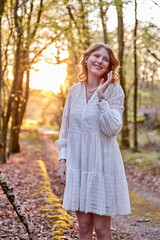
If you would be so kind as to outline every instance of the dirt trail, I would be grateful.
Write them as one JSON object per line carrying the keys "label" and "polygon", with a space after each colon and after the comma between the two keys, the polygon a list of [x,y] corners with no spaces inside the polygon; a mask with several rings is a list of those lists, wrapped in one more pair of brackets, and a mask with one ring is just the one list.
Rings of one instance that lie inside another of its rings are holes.
{"label": "dirt trail", "polygon": [[[61,238],[59,237],[55,238],[55,235],[58,236],[56,232],[63,233],[63,230],[60,230],[60,224],[63,224],[63,228],[64,230],[65,221],[68,217],[63,215],[63,220],[61,217],[64,211],[60,213],[61,207],[56,196],[53,196],[52,191],[49,187],[51,183],[47,180],[48,176],[45,172],[45,166],[41,152],[44,154],[47,164],[51,171],[48,171],[51,175],[50,179],[52,179],[52,185],[58,196],[62,196],[63,191],[62,186],[58,185],[56,174],[57,170],[55,170],[56,166],[56,161],[52,160],[57,158],[53,155],[57,152],[50,146],[46,147],[51,141],[49,138],[46,142],[46,146],[41,141],[33,142],[27,140],[21,142],[21,152],[16,154],[12,154],[7,164],[0,164],[0,168],[8,179],[8,181],[14,190],[14,192],[24,208],[25,212],[29,214],[34,224],[37,235],[39,240],[63,239],[68,240],[71,233],[72,227],[67,229],[64,233],[65,237]],[[22,236],[26,239],[28,239],[28,235],[23,225],[20,221],[4,193],[0,187],[0,240],[4,239],[11,240],[16,240],[20,239],[13,235],[14,233],[18,234]],[[12,237],[9,232],[4,234],[3,230],[12,232]],[[51,158],[48,158],[49,154]],[[59,223],[59,229],[57,228]],[[2,236],[6,235],[6,237]]]}
{"label": "dirt trail", "polygon": [[[42,178],[39,172],[40,170],[37,164],[40,156],[45,163],[50,180],[53,193],[57,195],[61,202],[62,201],[64,188],[59,182],[57,177],[58,159],[58,150],[49,135],[41,132],[39,135],[40,141],[36,143],[29,141],[21,141],[21,152],[17,154],[13,154],[10,158],[8,164],[2,165],[1,163],[0,167],[7,177],[24,208],[30,215],[34,222],[38,236],[40,240],[50,240],[52,236],[53,221],[48,220],[48,213],[40,212],[39,209],[45,205],[45,197],[43,193],[41,195]],[[131,216],[117,216],[112,218],[112,232],[113,240],[118,240],[122,239],[127,240],[160,240],[160,220],[159,222],[159,226],[154,226],[153,221],[141,215],[142,218],[137,218],[137,220]],[[134,191],[140,193],[140,194],[153,202],[158,203],[158,196],[159,186],[156,185],[159,179],[156,175],[154,181],[152,176],[143,174],[140,170],[127,167],[126,171],[130,188]],[[26,237],[25,230],[15,213],[7,199],[0,188],[0,227],[16,232]],[[65,233],[65,237],[60,239],[68,240],[74,240],[78,239],[78,226],[75,214],[76,213],[70,212],[73,224]],[[8,236],[7,240],[15,240],[18,239],[14,237],[10,238]],[[139,177],[133,175],[136,170]],[[133,211],[135,207],[133,204]],[[145,180],[148,179],[148,182]],[[143,208],[142,204],[141,208]]]}
{"label": "dirt trail", "polygon": [[[132,240],[160,240],[160,221],[158,226],[154,226],[152,221],[140,215],[140,219],[136,219],[131,216],[116,216],[112,218],[112,234],[115,240],[125,239]],[[44,147],[42,150],[42,155],[46,165],[50,179],[52,183],[53,192],[58,195],[62,202],[64,187],[59,184],[58,179],[54,177],[57,171],[58,163],[58,152],[56,147],[53,142],[48,135],[44,134],[40,134],[40,137],[43,142]],[[154,203],[158,203],[158,192],[156,192],[154,188],[150,192],[148,186],[143,183],[143,187],[140,192],[141,187],[138,183],[139,179],[136,183],[136,179],[132,176],[129,177],[128,174],[130,175],[130,169],[126,169],[126,172],[130,188],[136,192],[136,191],[144,196],[148,196],[148,200],[152,200]],[[76,220],[74,213],[70,213],[75,226],[75,230],[71,239],[77,239],[77,228],[78,228]],[[152,176],[149,176],[151,180]],[[134,170],[139,171],[137,169],[136,169]],[[140,171],[138,174],[140,175]],[[143,208],[143,206],[140,207]]]}

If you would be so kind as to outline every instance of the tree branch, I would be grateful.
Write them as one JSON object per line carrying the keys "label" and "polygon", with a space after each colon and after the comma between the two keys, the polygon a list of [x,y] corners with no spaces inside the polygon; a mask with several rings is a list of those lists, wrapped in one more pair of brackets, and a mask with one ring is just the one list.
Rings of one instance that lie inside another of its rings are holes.
{"label": "tree branch", "polygon": [[12,35],[12,28],[11,31],[7,40],[5,52],[4,54],[5,58],[5,62],[2,72],[2,79],[3,77],[8,65],[8,48],[10,39]]}
{"label": "tree branch", "polygon": [[40,0],[40,4],[38,14],[37,21],[34,29],[31,35],[32,36],[32,40],[33,39],[37,31],[39,22],[40,22],[40,18],[42,13],[43,1],[44,0]]}
{"label": "tree branch", "polygon": [[79,28],[77,24],[73,14],[72,13],[71,6],[67,3],[66,7],[68,11],[69,15],[71,19],[75,25],[79,33]]}
{"label": "tree branch", "polygon": [[18,5],[19,1],[17,0],[16,0],[14,8],[14,16],[16,31],[18,32],[19,27],[18,20],[17,12],[18,10]]}
{"label": "tree branch", "polygon": [[17,7],[19,8],[23,6],[24,4],[25,6],[25,2],[26,3],[30,0],[25,0]]}
{"label": "tree branch", "polygon": [[157,56],[157,55],[152,52],[148,49],[147,48],[147,52],[151,54],[154,58],[160,62],[160,58],[158,57]]}
{"label": "tree branch", "polygon": [[26,214],[24,210],[16,196],[13,191],[13,189],[9,184],[4,174],[0,171],[0,184],[3,190],[4,194],[6,194],[7,197],[10,202],[11,203],[19,218],[25,227],[29,235],[29,239],[32,240],[36,240],[38,239],[36,235],[34,226],[31,220],[29,215]]}
{"label": "tree branch", "polygon": [[[45,45],[32,59],[29,63],[29,66],[31,66],[36,60],[45,49],[53,43],[56,39],[60,37],[63,32],[61,31],[59,34],[54,37],[51,38],[50,42]],[[63,30],[66,31],[70,29],[70,27],[69,27],[65,29]]]}
{"label": "tree branch", "polygon": [[160,7],[160,5],[153,0],[152,1],[156,6]]}

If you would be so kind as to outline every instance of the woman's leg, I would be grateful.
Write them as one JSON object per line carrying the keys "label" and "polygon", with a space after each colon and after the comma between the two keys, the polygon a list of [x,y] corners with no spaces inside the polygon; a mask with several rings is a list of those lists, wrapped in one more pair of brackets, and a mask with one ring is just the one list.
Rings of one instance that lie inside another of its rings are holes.
{"label": "woman's leg", "polygon": [[92,240],[93,238],[93,214],[91,213],[86,213],[78,211],[76,213],[78,219],[79,227],[79,240]]}
{"label": "woman's leg", "polygon": [[97,236],[97,240],[111,240],[111,229],[110,231],[111,217],[109,216],[102,216],[94,214],[93,215],[93,223],[95,231]]}

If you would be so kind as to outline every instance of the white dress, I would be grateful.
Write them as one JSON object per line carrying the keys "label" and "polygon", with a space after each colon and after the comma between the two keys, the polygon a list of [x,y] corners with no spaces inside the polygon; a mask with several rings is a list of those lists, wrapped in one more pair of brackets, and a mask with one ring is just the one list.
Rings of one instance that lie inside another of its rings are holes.
{"label": "white dress", "polygon": [[130,204],[127,183],[122,158],[116,138],[116,136],[122,128],[122,118],[124,99],[124,93],[121,87],[118,83],[109,85],[104,94],[106,98],[100,102],[98,100],[97,91],[96,90],[87,104],[86,97],[86,90],[85,84],[77,83],[71,87],[65,105],[59,139],[56,144],[60,152],[59,159],[66,159],[67,168],[66,171],[66,183],[63,202],[63,206],[66,210],[79,211],[87,213],[95,213],[95,214],[111,216],[117,214],[130,214]]}

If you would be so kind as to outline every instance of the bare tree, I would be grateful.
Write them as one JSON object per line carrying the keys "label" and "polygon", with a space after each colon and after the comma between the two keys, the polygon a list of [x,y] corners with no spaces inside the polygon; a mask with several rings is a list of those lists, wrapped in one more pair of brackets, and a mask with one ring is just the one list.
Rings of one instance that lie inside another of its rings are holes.
{"label": "bare tree", "polygon": [[100,15],[103,31],[103,35],[104,43],[106,44],[108,43],[107,28],[107,22],[108,18],[107,15],[106,15],[109,8],[109,6],[106,1],[104,2],[103,0],[99,0]]}
{"label": "bare tree", "polygon": [[125,94],[125,98],[124,107],[125,107],[123,117],[123,123],[122,134],[121,143],[121,147],[125,148],[129,148],[130,147],[129,140],[129,134],[128,117],[128,106],[125,83],[125,80],[123,72],[123,64],[124,46],[124,34],[123,17],[123,1],[121,0],[115,0],[114,2],[116,6],[118,22],[118,55],[120,62],[121,67],[120,70],[120,82]]}
{"label": "bare tree", "polygon": [[[15,27],[17,34],[17,42],[15,60],[15,66],[14,79],[12,87],[12,96],[15,95],[12,102],[12,121],[11,128],[10,141],[9,152],[12,153],[18,152],[20,151],[19,142],[19,134],[22,121],[25,108],[27,100],[26,98],[23,98],[23,88],[22,90],[23,84],[23,79],[25,70],[26,70],[30,71],[27,68],[29,64],[29,48],[33,40],[38,29],[42,12],[43,4],[43,0],[39,0],[39,10],[38,10],[36,23],[34,28],[31,33],[31,18],[33,9],[33,5],[34,1],[30,1],[30,11],[28,15],[27,26],[27,32],[26,45],[24,45],[23,14],[23,13],[27,7],[26,4],[28,3],[21,4],[19,7],[19,0],[16,0],[16,1],[14,9],[14,19]],[[25,97],[28,97],[29,80],[26,83],[26,92]],[[17,13],[21,8],[21,15]]]}
{"label": "bare tree", "polygon": [[4,10],[4,5],[5,7],[6,0],[0,0],[0,155],[1,157],[3,146],[3,138],[2,131],[3,125],[2,127],[3,121],[3,117],[2,100],[2,93],[3,83],[3,79],[2,62],[2,33],[1,35],[2,29],[2,18]]}
{"label": "bare tree", "polygon": [[134,148],[133,146],[134,151],[138,151],[138,147],[137,130],[137,99],[138,83],[137,66],[137,28],[138,24],[137,15],[137,1],[135,0],[135,20],[134,37],[134,132],[133,130],[134,134]]}

